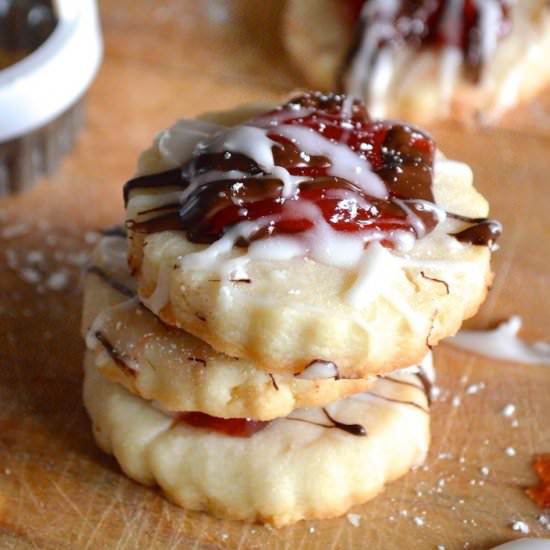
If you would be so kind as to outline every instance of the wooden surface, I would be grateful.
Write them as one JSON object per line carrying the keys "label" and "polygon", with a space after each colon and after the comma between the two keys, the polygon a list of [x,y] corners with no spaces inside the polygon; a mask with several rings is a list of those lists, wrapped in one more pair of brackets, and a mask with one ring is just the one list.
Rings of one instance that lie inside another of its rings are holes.
{"label": "wooden surface", "polygon": [[[352,511],[360,515],[359,528],[343,518],[319,522],[306,522],[279,530],[214,519],[174,507],[153,489],[144,488],[123,477],[114,461],[96,449],[81,401],[81,363],[83,347],[78,331],[81,301],[80,274],[97,228],[121,220],[121,185],[132,172],[137,153],[148,144],[154,132],[180,116],[229,107],[241,101],[273,99],[302,82],[287,65],[268,13],[250,27],[250,17],[234,16],[225,9],[237,2],[201,1],[104,0],[101,6],[106,42],[106,59],[89,96],[88,123],[75,151],[52,182],[43,182],[27,195],[0,200],[0,549],[222,548],[303,549],[429,549],[441,544],[448,550],[463,548],[483,549],[521,535],[510,528],[513,521],[524,520],[534,536],[550,536],[537,520],[539,512],[524,495],[521,488],[536,481],[529,465],[534,453],[550,452],[550,368],[493,362],[442,346],[435,351],[442,395],[432,408],[433,442],[427,465],[393,484],[377,499]],[[524,317],[524,338],[550,340],[550,235],[548,157],[550,150],[549,100],[544,98],[536,105],[516,111],[502,123],[507,129],[477,131],[467,135],[456,129],[434,129],[435,135],[448,156],[468,161],[475,170],[477,186],[492,201],[492,213],[504,222],[506,230],[495,258],[496,281],[486,305],[470,326],[486,327],[516,312]],[[513,419],[500,414],[509,402],[518,408]],[[514,447],[516,456],[507,456],[505,448]],[[473,394],[472,383],[486,386]]]}

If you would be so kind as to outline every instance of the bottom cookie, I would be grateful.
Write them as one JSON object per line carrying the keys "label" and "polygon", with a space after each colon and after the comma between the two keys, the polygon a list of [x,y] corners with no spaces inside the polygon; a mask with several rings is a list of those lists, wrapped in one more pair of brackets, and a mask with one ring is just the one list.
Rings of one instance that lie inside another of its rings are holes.
{"label": "bottom cookie", "polygon": [[152,403],[131,394],[118,384],[108,381],[97,370],[88,351],[85,362],[84,403],[92,420],[96,441],[105,452],[113,454],[128,477],[147,485],[158,484],[171,500],[187,509],[205,511],[219,517],[264,522],[279,526],[305,519],[334,517],[345,513],[351,506],[367,501],[380,492],[385,484],[403,475],[413,466],[423,462],[429,445],[429,401],[423,376],[404,371],[379,378],[369,391],[334,402],[323,408],[299,409],[286,417],[267,422],[254,422],[243,419],[219,419],[199,413],[176,413],[161,410]]}

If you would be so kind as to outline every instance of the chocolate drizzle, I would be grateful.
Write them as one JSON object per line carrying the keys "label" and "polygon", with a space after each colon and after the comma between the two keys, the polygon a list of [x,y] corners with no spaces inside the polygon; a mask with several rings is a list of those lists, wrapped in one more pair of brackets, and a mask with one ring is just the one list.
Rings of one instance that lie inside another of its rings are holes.
{"label": "chocolate drizzle", "polygon": [[120,225],[114,225],[114,226],[103,229],[100,232],[102,236],[107,237],[116,237],[125,238],[127,237],[127,233],[124,227]]}
{"label": "chocolate drizzle", "polygon": [[131,368],[125,360],[123,355],[110,341],[101,331],[95,331],[94,336],[118,367],[128,374],[133,377],[137,376],[135,370]]}
{"label": "chocolate drizzle", "polygon": [[493,247],[502,232],[502,227],[499,221],[487,219],[451,235],[459,241],[468,244]]}
{"label": "chocolate drizzle", "polygon": [[130,298],[136,297],[136,292],[124,284],[119,281],[115,279],[99,266],[92,266],[87,269],[87,273],[91,273],[96,275],[99,277],[116,291]]}
{"label": "chocolate drizzle", "polygon": [[322,408],[325,415],[332,424],[329,425],[307,419],[296,417],[286,417],[287,420],[297,421],[329,429],[335,428],[352,435],[362,437],[367,436],[367,430],[362,424],[349,424],[340,422],[333,418],[328,412],[326,408]]}
{"label": "chocolate drizzle", "polygon": [[323,411],[328,420],[333,423],[333,427],[355,436],[360,436],[362,437],[367,436],[367,430],[363,425],[359,424],[349,424],[340,422],[333,418],[329,413],[326,408],[322,408]]}
{"label": "chocolate drizzle", "polygon": [[[379,375],[378,377],[384,380],[397,384],[413,387],[423,391],[427,399],[428,407],[432,405],[431,392],[432,394],[433,383],[423,370],[421,366],[419,366],[419,371],[414,374],[419,380],[422,386],[419,386],[413,382],[393,377],[389,375]],[[366,392],[370,395],[373,395],[382,399],[407,405],[413,406],[427,412],[421,405],[411,401],[405,401],[388,398],[379,394],[373,394],[373,392]]]}
{"label": "chocolate drizzle", "polygon": [[367,391],[365,393],[373,397],[393,403],[406,405],[411,406],[418,409],[427,414],[429,414],[429,410],[428,410],[419,404],[414,401],[402,400],[397,399],[388,397],[381,394],[378,394],[373,392]]}
{"label": "chocolate drizzle", "polygon": [[[432,183],[435,146],[430,137],[407,125],[371,120],[361,102],[354,100],[350,113],[344,107],[345,97],[333,94],[308,93],[273,111],[246,122],[246,126],[262,129],[273,143],[272,150],[275,166],[284,168],[291,176],[303,178],[292,197],[283,197],[283,183],[244,154],[226,151],[218,152],[216,148],[224,134],[217,134],[213,142],[217,146],[201,145],[190,160],[180,168],[157,174],[142,176],[129,181],[124,188],[124,198],[127,205],[132,192],[141,189],[187,190],[181,203],[171,201],[138,213],[136,218],[127,222],[128,229],[140,233],[151,233],[167,230],[183,230],[192,242],[211,243],[219,239],[227,229],[239,222],[271,217],[274,221],[247,239],[239,239],[237,246],[246,246],[250,241],[278,233],[291,234],[303,232],[313,227],[316,221],[295,213],[294,204],[304,201],[314,203],[320,210],[326,222],[338,231],[355,232],[374,230],[390,232],[397,229],[408,231],[420,237],[434,229],[438,220],[437,213],[429,205],[434,203]],[[373,197],[355,183],[330,174],[333,160],[325,155],[305,155],[297,144],[277,132],[277,127],[270,124],[274,119],[282,126],[307,128],[333,143],[339,143],[369,162],[373,172],[383,180],[388,190],[386,197]],[[410,223],[411,211],[425,224],[421,235],[417,234],[419,225]]]}
{"label": "chocolate drizzle", "polygon": [[276,391],[279,391],[279,387],[277,383],[273,374],[271,373],[269,373],[270,378],[273,386]]}
{"label": "chocolate drizzle", "polygon": [[470,224],[471,226],[451,235],[461,242],[468,244],[479,245],[493,247],[499,237],[502,233],[502,224],[496,220],[485,218],[475,218],[453,213],[447,213],[447,217]]}
{"label": "chocolate drizzle", "polygon": [[[305,203],[314,205],[333,230],[348,233],[378,232],[385,236],[380,242],[390,248],[396,245],[393,239],[397,230],[411,233],[416,238],[424,237],[436,227],[442,213],[435,204],[432,185],[435,144],[429,136],[414,128],[400,123],[371,120],[360,100],[349,101],[344,95],[307,93],[272,111],[246,122],[245,127],[265,131],[266,139],[272,142],[271,151],[275,166],[284,169],[292,178],[300,178],[292,195],[284,195],[284,182],[244,154],[225,150],[226,133],[236,129],[225,129],[197,147],[191,159],[181,167],[158,174],[151,174],[135,178],[124,185],[124,199],[127,204],[133,192],[143,190],[181,191],[180,201],[161,202],[163,194],[158,195],[159,204],[137,213],[134,219],[127,220],[127,228],[133,232],[148,234],[167,230],[184,231],[191,242],[208,244],[220,239],[228,229],[243,221],[264,220],[258,229],[235,242],[236,246],[245,247],[252,241],[278,234],[298,234],[313,228],[317,222],[296,205]],[[361,159],[368,161],[374,177],[378,176],[386,185],[386,195],[374,197],[356,183],[330,173],[334,159],[324,155],[309,155],[300,150],[299,143],[283,136],[278,127],[306,129],[318,135],[317,139],[347,147]],[[485,219],[467,219],[474,227],[457,232],[455,237],[461,241],[492,246],[501,231],[498,222]]]}
{"label": "chocolate drizzle", "polygon": [[447,296],[448,295],[450,294],[450,290],[449,286],[447,282],[441,279],[428,276],[423,272],[425,271],[421,271],[420,274],[424,279],[428,280],[444,285],[446,292]]}

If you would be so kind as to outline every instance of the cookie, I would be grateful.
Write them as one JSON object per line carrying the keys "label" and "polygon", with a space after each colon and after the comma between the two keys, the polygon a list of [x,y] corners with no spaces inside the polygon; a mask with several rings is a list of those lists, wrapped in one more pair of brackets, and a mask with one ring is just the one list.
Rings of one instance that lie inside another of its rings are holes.
{"label": "cookie", "polygon": [[[427,123],[439,118],[450,118],[468,122],[480,119],[486,123],[494,122],[508,109],[535,96],[550,81],[550,68],[544,56],[550,45],[550,10],[544,0],[466,2],[459,5],[453,2],[415,2],[404,0],[387,4],[376,0],[353,2],[339,2],[335,0],[289,0],[283,26],[283,36],[290,56],[312,85],[327,89],[340,88],[365,99],[371,113],[378,117],[393,117]],[[456,35],[461,36],[460,44],[456,44]]]}
{"label": "cookie", "polygon": [[365,502],[378,494],[386,483],[396,479],[424,460],[429,444],[429,415],[427,398],[419,379],[413,374],[395,374],[391,378],[378,380],[368,393],[362,393],[331,404],[323,409],[301,409],[287,417],[265,423],[216,419],[195,413],[169,413],[130,393],[120,385],[109,381],[96,369],[92,356],[88,351],[85,365],[84,402],[93,423],[93,433],[100,447],[114,456],[127,476],[146,485],[158,485],[172,501],[190,510],[206,511],[218,517],[264,522],[279,526],[305,519],[334,517],[343,514],[353,505]]}
{"label": "cookie", "polygon": [[476,312],[491,282],[490,249],[501,230],[499,223],[487,219],[488,202],[474,189],[469,166],[445,159],[429,135],[406,124],[371,120],[360,101],[333,94],[307,93],[267,113],[262,111],[238,124],[234,113],[230,128],[215,124],[214,120],[183,121],[159,135],[152,148],[141,157],[140,175],[125,186],[131,269],[138,282],[140,300],[166,323],[186,330],[227,355],[252,361],[256,367],[271,373],[300,373],[314,360],[334,362],[343,378],[364,377],[418,363],[433,344],[457,331],[463,320]]}
{"label": "cookie", "polygon": [[374,383],[372,379],[340,379],[337,366],[331,363],[315,362],[298,375],[272,374],[257,369],[251,362],[227,356],[213,350],[208,344],[184,331],[170,327],[160,321],[137,300],[132,279],[126,264],[126,243],[123,236],[106,236],[99,242],[94,255],[94,264],[87,272],[85,283],[82,331],[97,368],[108,379],[123,385],[128,391],[147,400],[155,401],[168,410],[200,411],[218,417],[247,417],[262,420],[267,420],[286,415],[296,408],[324,404],[367,389]]}

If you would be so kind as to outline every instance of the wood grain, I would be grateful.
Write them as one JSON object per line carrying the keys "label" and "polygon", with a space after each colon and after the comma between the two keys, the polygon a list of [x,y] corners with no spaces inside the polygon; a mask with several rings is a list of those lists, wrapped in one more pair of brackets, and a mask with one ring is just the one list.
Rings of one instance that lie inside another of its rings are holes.
{"label": "wood grain", "polygon": [[[81,401],[81,363],[83,347],[78,331],[81,302],[80,273],[96,229],[121,220],[121,183],[132,173],[136,156],[156,131],[178,117],[249,101],[275,99],[299,82],[276,43],[276,31],[266,23],[254,32],[263,37],[256,41],[241,8],[226,13],[228,2],[104,0],[101,4],[106,40],[106,59],[89,96],[88,123],[76,150],[51,182],[44,181],[28,194],[0,201],[0,547],[8,549],[140,548],[249,549],[428,549],[443,544],[447,550],[465,548],[483,549],[521,535],[510,528],[513,520],[526,520],[535,536],[550,536],[535,518],[540,513],[523,494],[522,487],[536,481],[529,464],[534,453],[550,452],[550,369],[488,361],[443,345],[435,351],[443,396],[433,405],[433,445],[426,465],[393,484],[379,498],[352,511],[361,515],[360,527],[354,527],[344,518],[320,522],[305,522],[281,530],[214,519],[174,507],[154,490],[141,487],[123,476],[113,460],[96,449]],[[470,326],[486,327],[516,312],[526,320],[522,335],[528,339],[550,339],[550,234],[548,161],[550,150],[549,124],[533,125],[527,115],[514,114],[500,128],[466,133],[455,128],[433,128],[438,141],[449,156],[469,162],[475,170],[477,185],[491,200],[493,215],[503,220],[506,229],[495,262],[497,278],[485,306]],[[48,277],[55,272],[66,273],[67,285],[59,291],[48,289]],[[516,405],[518,427],[500,412],[508,402]],[[533,108],[549,116],[544,99]],[[472,393],[471,384],[485,383],[479,393]],[[511,458],[504,451],[513,446],[517,454]],[[268,62],[262,59],[271,44]]]}

